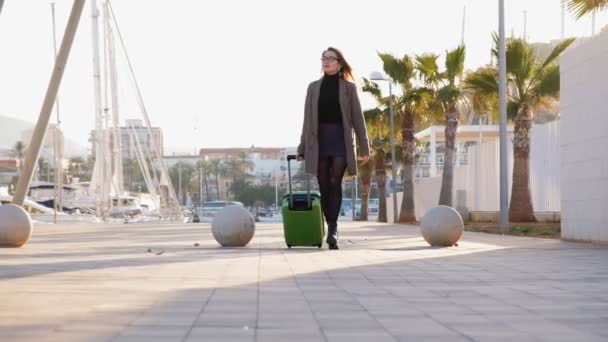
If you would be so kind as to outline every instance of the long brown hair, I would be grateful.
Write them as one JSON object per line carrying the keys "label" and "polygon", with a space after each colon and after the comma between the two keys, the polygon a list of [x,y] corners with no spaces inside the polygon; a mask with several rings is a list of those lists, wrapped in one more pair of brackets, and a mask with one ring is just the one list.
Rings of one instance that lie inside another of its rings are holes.
{"label": "long brown hair", "polygon": [[345,59],[341,51],[338,49],[334,47],[328,47],[324,52],[323,50],[323,54],[328,51],[332,51],[336,54],[338,58],[338,62],[341,66],[339,73],[340,77],[345,80],[355,81],[354,80],[354,79],[351,66],[349,64]]}

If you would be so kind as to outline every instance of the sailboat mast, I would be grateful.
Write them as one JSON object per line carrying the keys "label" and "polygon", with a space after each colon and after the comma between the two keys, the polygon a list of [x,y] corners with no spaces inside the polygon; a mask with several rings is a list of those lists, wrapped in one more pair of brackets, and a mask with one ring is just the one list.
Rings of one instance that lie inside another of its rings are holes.
{"label": "sailboat mast", "polygon": [[98,20],[99,14],[95,0],[91,0],[92,24],[92,38],[93,60],[94,99],[95,111],[95,140],[96,144],[95,157],[95,164],[94,171],[96,180],[94,192],[95,191],[97,215],[105,220],[107,217],[107,206],[105,192],[107,180],[105,176],[105,169],[104,165],[105,157],[103,152],[104,144],[103,116],[101,98],[101,80],[100,69],[99,46],[99,35]]}
{"label": "sailboat mast", "polygon": [[152,140],[152,145],[154,153],[160,166],[161,182],[167,184],[169,194],[168,198],[169,202],[169,206],[173,209],[176,217],[180,218],[182,217],[181,206],[176,195],[175,190],[171,184],[171,182],[166,164],[161,153],[161,142],[157,139],[156,139],[151,127],[151,123],[144,104],[142,95],[139,86],[135,77],[134,71],[127,53],[124,41],[116,23],[116,18],[113,12],[112,6],[108,2],[110,13],[114,23],[117,28],[118,38],[122,47],[123,52],[126,58],[128,67],[131,75],[135,90],[137,101],[139,105],[145,121],[147,131]]}
{"label": "sailboat mast", "polygon": [[466,6],[464,6],[463,11],[462,18],[461,37],[461,45],[464,46],[465,44],[465,34],[466,16]]}
{"label": "sailboat mast", "polygon": [[106,26],[108,53],[109,64],[110,84],[112,111],[113,133],[113,177],[117,193],[122,194],[124,190],[123,171],[122,148],[122,140],[120,128],[119,113],[118,90],[117,69],[114,34],[110,24],[108,3],[106,2],[104,6],[104,17]]}

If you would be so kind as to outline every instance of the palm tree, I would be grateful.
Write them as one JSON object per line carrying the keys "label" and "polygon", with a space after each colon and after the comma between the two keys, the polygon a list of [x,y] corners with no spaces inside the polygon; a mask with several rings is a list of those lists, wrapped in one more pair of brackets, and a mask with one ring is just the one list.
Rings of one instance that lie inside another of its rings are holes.
{"label": "palm tree", "polygon": [[224,171],[226,175],[232,179],[232,184],[234,184],[239,180],[244,180],[247,176],[249,171],[252,171],[255,165],[249,158],[246,152],[242,152],[235,156],[231,156],[224,164]]}
{"label": "palm tree", "polygon": [[69,159],[68,169],[68,173],[73,177],[77,177],[80,178],[82,174],[82,170],[86,162],[85,161],[82,157],[73,157]]}
{"label": "palm tree", "polygon": [[[202,182],[204,183],[205,191],[205,196],[206,200],[209,200],[209,192],[208,181],[208,177],[212,170],[211,169],[211,163],[205,160],[200,160],[196,162],[196,166],[197,170],[201,173],[200,177],[202,178]],[[202,198],[202,194],[200,194],[201,199]]]}
{"label": "palm tree", "polygon": [[183,161],[179,161],[169,169],[169,176],[174,189],[181,189],[181,198],[179,198],[180,203],[184,202],[186,194],[192,190],[192,182],[195,171],[194,165]]}
{"label": "palm tree", "polygon": [[51,177],[50,166],[49,162],[46,158],[42,157],[41,156],[38,160],[38,180],[41,182],[46,174],[46,180],[47,182],[51,182]]}
{"label": "palm tree", "polygon": [[398,84],[401,88],[403,95],[397,99],[389,99],[395,102],[394,109],[398,115],[401,123],[401,142],[403,162],[403,175],[402,179],[403,189],[403,199],[401,204],[401,208],[398,221],[402,223],[416,221],[414,202],[414,191],[413,182],[414,174],[413,169],[416,146],[415,135],[415,122],[418,116],[420,116],[429,108],[433,93],[432,89],[423,86],[419,87],[414,86],[419,69],[419,65],[409,56],[405,54],[403,58],[399,59],[389,54],[380,53],[379,55],[384,64],[383,69],[391,79],[391,81]]}
{"label": "palm tree", "polygon": [[574,12],[577,18],[580,18],[590,13],[592,13],[606,9],[608,9],[608,0],[562,0],[567,2],[568,8],[570,11]]}
{"label": "palm tree", "polygon": [[383,99],[378,85],[364,78],[363,91],[371,94],[379,104],[384,105],[384,109],[377,107],[364,112],[372,153],[370,161],[374,167],[378,192],[379,203],[378,222],[387,222],[386,180],[387,152],[390,148],[390,139],[388,138],[390,129],[389,120],[385,104],[388,99]]}
{"label": "palm tree", "polygon": [[248,156],[245,152],[241,152],[236,156],[232,156],[225,161],[225,167],[227,175],[232,178],[233,182],[239,179],[245,178],[249,171],[253,170],[255,164],[250,160]]}
{"label": "palm tree", "polygon": [[11,152],[12,156],[18,160],[19,161],[19,165],[18,169],[21,170],[25,153],[26,148],[25,144],[21,141],[17,141],[14,145]]}
{"label": "palm tree", "polygon": [[390,149],[390,140],[388,136],[390,128],[386,121],[388,121],[386,111],[382,111],[377,108],[369,110],[364,113],[367,122],[368,132],[370,136],[370,145],[372,149],[372,158],[370,158],[376,178],[379,202],[378,222],[387,222],[387,210],[386,177],[386,172],[388,160],[387,153]]}
{"label": "palm tree", "polygon": [[452,206],[453,180],[453,167],[456,156],[456,150],[455,145],[458,122],[460,117],[459,108],[459,103],[463,96],[461,89],[461,81],[464,71],[465,51],[465,47],[462,45],[451,51],[446,51],[445,66],[445,70],[442,74],[441,81],[444,85],[437,92],[437,99],[442,106],[444,114],[445,126],[445,146],[444,163],[442,175],[442,183],[439,201],[439,205],[443,205]]}
{"label": "palm tree", "polygon": [[214,158],[209,161],[209,163],[210,173],[214,175],[215,176],[216,188],[216,192],[217,200],[220,200],[220,190],[219,177],[223,175],[224,174],[224,170],[221,159]]}
{"label": "palm tree", "polygon": [[[509,211],[510,220],[516,222],[531,222],[535,221],[529,186],[529,163],[531,132],[534,111],[553,106],[559,97],[560,79],[560,73],[557,58],[575,39],[567,39],[560,42],[544,60],[539,59],[531,46],[523,40],[513,38],[506,41],[507,87],[507,112],[509,119],[515,121],[513,144],[513,160],[512,187]],[[498,91],[498,79],[496,67],[492,68],[483,68],[469,75],[465,81],[465,87],[473,93],[473,97],[479,100],[488,99],[495,101],[491,94]],[[494,58],[498,57],[497,44],[498,40],[495,34],[495,46],[493,50]]]}

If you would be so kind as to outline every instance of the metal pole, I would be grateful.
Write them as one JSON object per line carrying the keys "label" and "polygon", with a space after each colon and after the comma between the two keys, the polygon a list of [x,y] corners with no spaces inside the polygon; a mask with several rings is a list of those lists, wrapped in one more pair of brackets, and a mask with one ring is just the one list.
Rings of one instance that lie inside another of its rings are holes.
{"label": "metal pole", "polygon": [[527,11],[524,10],[523,12],[524,18],[523,38],[524,41],[527,41]]}
{"label": "metal pole", "polygon": [[71,11],[57,58],[42,106],[37,123],[34,130],[30,144],[28,148],[23,171],[20,175],[13,200],[13,203],[22,206],[31,182],[33,171],[38,159],[54,103],[68,58],[84,5],[85,0],[75,0],[73,5]]}
{"label": "metal pole", "polygon": [[275,210],[279,209],[278,208],[278,176],[280,171],[280,167],[279,170],[275,171]]}
{"label": "metal pole", "polygon": [[[60,130],[61,119],[60,121],[60,110],[59,97],[57,96],[55,101],[56,117],[56,125],[54,133],[55,174],[54,205],[54,223],[57,224],[57,213],[62,207],[63,178],[62,173],[62,158],[63,160],[62,151],[63,144],[60,140],[61,133]],[[55,62],[57,59],[57,48],[56,31],[55,8],[55,2],[51,3],[52,21],[52,28],[54,52],[53,59]]]}
{"label": "metal pole", "polygon": [[1,13],[4,1],[5,0],[0,0],[0,13]]}
{"label": "metal pole", "polygon": [[203,169],[201,168],[199,168],[199,205],[202,204],[203,185],[203,177],[204,179]]}
{"label": "metal pole", "polygon": [[178,191],[179,195],[178,204],[182,206],[182,167],[181,162],[178,162],[178,185],[179,189]]}
{"label": "metal pole", "polygon": [[499,130],[500,142],[500,213],[499,226],[502,234],[505,234],[508,227],[508,195],[507,172],[507,123],[506,100],[506,54],[505,33],[504,0],[499,0],[499,44],[498,48],[499,54],[498,58],[499,68],[499,102],[500,124]]}
{"label": "metal pole", "polygon": [[565,16],[566,10],[565,6],[565,1],[561,1],[561,38],[562,40],[565,39]]}
{"label": "metal pole", "polygon": [[351,179],[353,180],[352,195],[352,220],[355,221],[356,221],[356,201],[357,197],[356,190],[357,176],[355,176]]}
{"label": "metal pole", "polygon": [[397,175],[396,170],[397,166],[396,161],[396,157],[394,137],[394,116],[392,102],[392,86],[390,78],[389,81],[389,99],[390,97],[389,105],[390,127],[390,136],[391,154],[392,176],[394,184],[392,184],[393,210],[393,221],[394,223],[398,222],[397,197],[396,193],[397,181]]}

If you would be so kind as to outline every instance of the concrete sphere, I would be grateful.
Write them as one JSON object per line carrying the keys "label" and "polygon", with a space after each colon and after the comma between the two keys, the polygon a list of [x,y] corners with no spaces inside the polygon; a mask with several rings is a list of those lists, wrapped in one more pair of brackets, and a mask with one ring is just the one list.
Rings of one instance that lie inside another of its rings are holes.
{"label": "concrete sphere", "polygon": [[426,212],[421,221],[420,227],[423,238],[432,246],[451,246],[457,243],[463,234],[464,226],[463,221],[459,213],[454,208],[447,206],[441,205],[432,208]]}
{"label": "concrete sphere", "polygon": [[233,246],[244,246],[248,244],[252,238],[255,232],[255,223],[254,218],[244,206],[236,205],[229,205],[218,212],[214,217],[212,223],[212,232],[213,236],[218,243],[224,247]]}
{"label": "concrete sphere", "polygon": [[0,205],[0,246],[20,247],[26,243],[31,236],[33,229],[32,221],[29,214],[20,206],[13,204]]}

